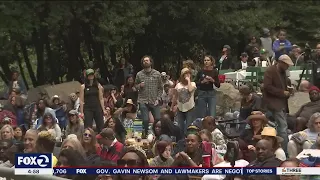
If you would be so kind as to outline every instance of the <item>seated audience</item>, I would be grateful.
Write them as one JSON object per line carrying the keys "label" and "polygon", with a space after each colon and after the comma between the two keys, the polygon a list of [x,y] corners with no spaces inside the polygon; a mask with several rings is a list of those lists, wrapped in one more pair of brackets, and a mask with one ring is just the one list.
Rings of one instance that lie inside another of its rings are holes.
{"label": "seated audience", "polygon": [[292,135],[291,139],[288,143],[288,152],[289,158],[293,158],[297,156],[303,149],[310,149],[312,145],[316,142],[318,135],[320,132],[320,113],[318,112],[312,115],[308,123],[308,128],[304,130],[299,132]]}
{"label": "seated audience", "polygon": [[308,93],[310,91],[311,83],[306,80],[302,80],[300,84],[299,89],[300,92],[304,92]]}
{"label": "seated audience", "polygon": [[155,167],[166,167],[171,166],[174,160],[171,156],[171,148],[172,148],[170,144],[166,141],[158,141],[156,145],[156,152],[158,155],[150,161],[150,166]]}
{"label": "seated audience", "polygon": [[263,131],[261,133],[261,138],[270,141],[272,144],[272,146],[274,150],[276,158],[277,158],[283,161],[286,160],[286,156],[284,151],[281,147],[281,143],[283,140],[284,139],[278,136],[277,137],[277,132],[275,128],[271,127],[264,127]]}
{"label": "seated audience", "polygon": [[33,129],[28,129],[30,130],[27,130],[25,135],[24,138],[24,153],[35,153],[37,152],[36,148],[36,144],[38,137],[38,131]]}
{"label": "seated audience", "polygon": [[[289,158],[291,159],[288,159],[284,161],[280,164],[280,167],[287,167],[291,168],[290,167],[294,168],[295,167],[299,167],[299,160],[294,158]],[[300,176],[296,175],[282,175],[281,177],[280,175],[280,180],[300,180]]]}
{"label": "seated audience", "polygon": [[211,134],[212,138],[213,139],[208,142],[213,142],[216,149],[220,151],[225,151],[226,149],[226,142],[223,135],[221,131],[217,128],[215,120],[212,116],[206,116],[202,121],[202,129],[207,129]]}
{"label": "seated audience", "polygon": [[[276,158],[274,154],[274,149],[273,151],[272,143],[269,141],[264,139],[259,141],[258,141],[256,145],[255,150],[257,156],[256,160],[252,161],[247,167],[257,167],[261,168],[266,167],[279,167],[282,161]],[[264,178],[270,180],[276,180],[280,178],[276,175],[258,175],[262,178]]]}
{"label": "seated audience", "polygon": [[98,142],[102,147],[98,153],[97,153],[102,159],[116,162],[120,157],[124,150],[124,145],[116,139],[113,129],[109,128],[104,128],[96,137],[96,138],[98,141]]}
{"label": "seated audience", "polygon": [[84,131],[84,125],[80,120],[78,114],[79,113],[75,110],[70,110],[68,114],[68,123],[65,134],[67,137],[70,134],[75,134],[78,138],[79,139],[81,138]]}
{"label": "seated audience", "polygon": [[[37,153],[53,153],[55,145],[56,139],[52,136],[50,132],[46,131],[43,131],[39,133],[38,136],[36,143],[36,147]],[[56,165],[58,161],[56,157],[54,155],[52,161],[53,162],[53,166],[57,166]]]}
{"label": "seated audience", "polygon": [[[145,152],[139,147],[137,146],[131,146],[127,148],[124,153],[117,161],[117,166],[120,167],[141,167],[141,168],[145,167],[149,167],[149,166]],[[136,174],[138,175],[118,175],[113,178],[116,180],[148,180],[150,179],[148,175]]]}
{"label": "seated audience", "polygon": [[268,121],[268,120],[265,115],[261,112],[254,112],[254,114],[250,115],[247,120],[248,120],[248,124],[249,124],[251,128],[249,129],[245,129],[240,136],[239,140],[240,148],[243,154],[244,159],[250,162],[255,159],[255,146],[258,141],[258,136],[262,134],[261,133],[264,127],[267,125]]}
{"label": "seated audience", "polygon": [[320,90],[316,86],[312,86],[310,89],[309,94],[310,102],[307,103],[301,106],[300,108],[294,115],[288,116],[287,120],[288,122],[289,129],[293,130],[293,132],[297,132],[301,131],[305,129],[308,121],[313,114],[317,112],[320,112]]}
{"label": "seated audience", "polygon": [[[252,91],[249,86],[245,85],[242,85],[239,89],[240,94],[242,97],[241,102],[241,106],[240,111],[239,120],[242,121],[246,120],[251,114],[253,111],[257,111],[261,110],[261,102],[262,104],[261,98],[260,96],[253,92]],[[240,129],[243,130],[245,129]]]}
{"label": "seated audience", "polygon": [[45,113],[43,117],[43,120],[41,126],[37,129],[40,131],[48,131],[52,129],[54,131],[55,137],[57,142],[60,142],[61,140],[62,133],[60,128],[56,121],[55,122],[54,118],[51,113]]}
{"label": "seated audience", "polygon": [[[231,142],[227,144],[228,148],[227,147],[227,151],[224,157],[224,161],[219,163],[220,164],[217,164],[213,167],[245,167],[250,163],[243,159],[242,160],[241,153],[239,147],[239,145],[235,140],[234,145],[231,145]],[[204,175],[202,178],[202,180],[224,180],[226,177],[226,175]],[[235,148],[232,146],[236,146]],[[237,151],[239,152],[234,152]]]}
{"label": "seated audience", "polygon": [[107,119],[105,123],[104,124],[104,128],[109,128],[113,129],[113,130],[115,133],[116,137],[119,142],[124,143],[125,141],[126,135],[127,133],[123,125],[119,119],[120,118],[114,117],[116,118],[111,118]]}

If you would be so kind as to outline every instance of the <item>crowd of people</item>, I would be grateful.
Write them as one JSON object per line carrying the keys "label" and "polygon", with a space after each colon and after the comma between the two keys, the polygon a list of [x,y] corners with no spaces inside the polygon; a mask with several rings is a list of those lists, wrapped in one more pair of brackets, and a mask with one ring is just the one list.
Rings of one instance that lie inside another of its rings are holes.
{"label": "crowd of people", "polygon": [[[293,93],[286,74],[287,69],[299,61],[298,46],[292,45],[286,38],[286,32],[281,29],[275,41],[271,38],[269,30],[265,28],[260,39],[253,37],[238,61],[233,62],[229,44],[223,47],[221,56],[216,60],[210,55],[204,55],[202,68],[195,68],[195,63],[191,60],[184,61],[180,77],[174,80],[165,72],[160,72],[153,68],[153,58],[147,55],[141,58],[142,70],[136,73],[121,60],[121,67],[114,72],[113,84],[100,83],[110,81],[101,79],[95,69],[89,68],[84,71],[82,84],[79,90],[69,95],[71,103],[67,103],[58,95],[51,97],[44,96],[36,102],[27,102],[27,92],[18,72],[14,72],[8,87],[7,96],[8,102],[0,106],[1,127],[0,132],[0,166],[14,168],[14,153],[54,153],[53,166],[88,166],[189,167],[280,167],[320,166],[320,159],[311,164],[307,159],[299,160],[295,158],[304,149],[320,149],[320,89],[306,81],[301,84],[301,90],[309,93],[310,101],[304,105],[294,115],[288,112],[288,99]],[[221,119],[216,116],[217,93],[216,89],[220,87],[221,75],[219,71],[225,69],[243,70],[250,66],[268,66],[261,88],[262,95],[252,89],[250,85],[243,85],[239,87],[241,98],[241,107],[238,113],[228,113]],[[227,175],[206,175],[202,177],[178,176],[149,176],[145,175],[95,176],[84,175],[80,176],[64,175],[67,179],[119,179],[123,180],[148,179],[195,179],[212,180],[235,179],[285,179],[298,180],[300,176],[283,176],[269,175],[232,177]],[[235,128],[230,132],[218,124],[237,118]],[[204,159],[209,156],[210,162]]]}

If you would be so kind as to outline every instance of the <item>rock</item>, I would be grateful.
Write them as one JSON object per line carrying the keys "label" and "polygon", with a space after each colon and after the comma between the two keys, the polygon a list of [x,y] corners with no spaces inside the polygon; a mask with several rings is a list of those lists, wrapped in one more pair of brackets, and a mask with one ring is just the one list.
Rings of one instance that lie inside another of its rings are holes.
{"label": "rock", "polygon": [[299,110],[301,106],[308,102],[310,102],[309,95],[309,93],[301,92],[296,92],[294,95],[289,98],[288,102],[289,110],[290,114],[294,114],[295,113]]}
{"label": "rock", "polygon": [[40,97],[41,99],[40,93],[44,93],[48,95],[49,96],[49,100],[52,96],[56,95],[60,96],[61,100],[66,101],[64,102],[69,103],[70,99],[69,97],[70,93],[73,93],[80,90],[80,88],[81,84],[77,81],[70,81],[72,82],[61,83],[63,84],[51,85],[47,85],[39,86],[35,88],[30,89],[28,92],[28,102],[30,102],[37,101]]}
{"label": "rock", "polygon": [[233,111],[241,109],[240,108],[240,94],[239,92],[232,84],[228,83],[222,83],[220,87],[220,88],[217,89],[217,116],[224,116],[225,113],[230,111],[231,110]]}

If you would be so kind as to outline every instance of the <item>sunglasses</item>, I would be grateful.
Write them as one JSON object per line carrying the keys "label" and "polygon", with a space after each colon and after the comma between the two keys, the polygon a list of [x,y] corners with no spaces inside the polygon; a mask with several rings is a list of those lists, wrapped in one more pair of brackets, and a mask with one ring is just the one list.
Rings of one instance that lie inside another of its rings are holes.
{"label": "sunglasses", "polygon": [[87,133],[82,134],[86,137],[92,137],[92,135]]}
{"label": "sunglasses", "polygon": [[136,166],[140,164],[140,162],[136,160],[123,160],[121,159],[117,161],[117,165],[120,166],[127,166],[125,165],[130,166]]}

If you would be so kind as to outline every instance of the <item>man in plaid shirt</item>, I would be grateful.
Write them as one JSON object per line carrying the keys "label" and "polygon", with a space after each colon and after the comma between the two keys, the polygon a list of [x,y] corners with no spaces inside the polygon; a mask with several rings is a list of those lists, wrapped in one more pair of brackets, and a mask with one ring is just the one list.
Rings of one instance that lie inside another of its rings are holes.
{"label": "man in plaid shirt", "polygon": [[135,84],[138,91],[138,98],[139,108],[141,112],[141,116],[143,121],[143,129],[144,127],[143,137],[146,137],[148,133],[149,116],[149,112],[150,110],[152,114],[154,118],[155,119],[160,119],[160,109],[161,97],[163,92],[163,88],[161,76],[160,72],[152,68],[153,59],[149,56],[144,56],[141,60],[142,65],[143,69],[137,73],[136,78]]}

